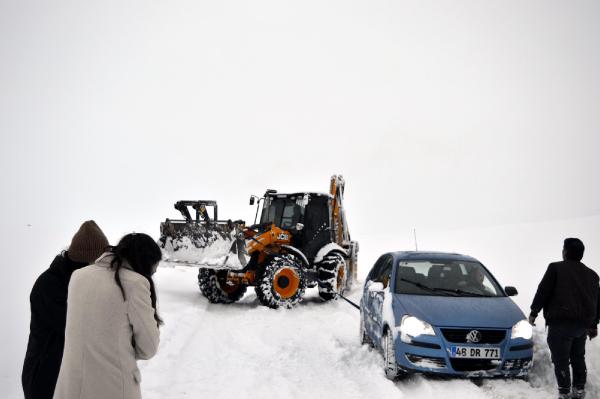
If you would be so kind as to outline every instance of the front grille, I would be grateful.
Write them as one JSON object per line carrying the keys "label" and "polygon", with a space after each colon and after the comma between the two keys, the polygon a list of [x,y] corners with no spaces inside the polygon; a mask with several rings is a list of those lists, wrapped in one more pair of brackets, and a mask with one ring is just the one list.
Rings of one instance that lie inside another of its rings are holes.
{"label": "front grille", "polygon": [[476,359],[467,359],[451,358],[450,361],[452,368],[456,371],[462,372],[481,371],[487,371],[492,370],[497,368],[500,363],[500,360]]}
{"label": "front grille", "polygon": [[416,366],[426,368],[446,368],[446,363],[445,359],[436,357],[421,356],[417,355],[410,354],[406,354],[406,357],[410,362]]}
{"label": "front grille", "polygon": [[525,369],[529,369],[532,365],[532,358],[523,358],[521,359],[513,359],[505,361],[503,368],[505,370],[519,370],[525,368]]}
{"label": "front grille", "polygon": [[505,339],[506,335],[506,330],[490,329],[460,329],[442,328],[441,331],[444,337],[448,342],[457,343],[471,343],[467,341],[467,336],[471,331],[476,330],[481,333],[481,340],[475,344],[497,344],[501,342]]}

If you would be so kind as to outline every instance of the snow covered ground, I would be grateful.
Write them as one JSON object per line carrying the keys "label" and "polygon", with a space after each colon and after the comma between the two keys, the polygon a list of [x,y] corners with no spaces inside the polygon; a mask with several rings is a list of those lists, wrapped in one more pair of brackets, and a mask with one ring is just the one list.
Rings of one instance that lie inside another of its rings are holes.
{"label": "snow covered ground", "polygon": [[[428,398],[451,394],[463,398],[550,398],[555,392],[554,379],[542,328],[537,330],[536,361],[530,382],[497,380],[485,381],[479,386],[467,380],[439,380],[419,376],[406,381],[393,383],[387,380],[382,372],[380,353],[358,343],[358,312],[341,300],[322,304],[314,290],[310,290],[307,298],[294,310],[274,310],[259,306],[255,293],[251,289],[240,303],[232,305],[212,305],[200,296],[195,284],[196,274],[194,269],[178,268],[160,268],[157,277],[157,285],[160,291],[161,311],[166,323],[162,331],[160,352],[155,358],[141,365],[143,380],[143,393],[145,399],[163,399],[193,397],[220,398],[307,398],[312,397],[335,398],[387,398],[391,397]],[[589,390],[591,399],[600,397],[600,341],[595,341],[588,345],[590,377]],[[358,286],[349,296],[355,299],[361,295]]]}
{"label": "snow covered ground", "polygon": [[[543,318],[538,320],[535,364],[530,383],[519,381],[485,381],[479,386],[464,380],[440,380],[421,377],[395,383],[386,380],[381,370],[379,353],[358,344],[358,312],[343,301],[321,304],[315,290],[308,290],[306,299],[293,310],[273,310],[260,306],[252,289],[240,302],[232,305],[212,305],[197,290],[195,269],[182,267],[173,268],[161,267],[156,276],[160,311],[166,322],[161,332],[161,345],[157,356],[141,365],[144,399],[205,398],[387,398],[392,397],[429,398],[443,395],[464,398],[553,398],[555,384],[543,330]],[[503,285],[515,285],[520,293],[514,300],[526,312],[546,265],[559,258],[562,239],[567,236],[579,236],[587,246],[584,262],[599,272],[600,261],[600,215],[579,219],[445,231],[417,230],[420,249],[454,251],[473,255],[487,265]],[[47,266],[52,258],[69,239],[72,231],[56,231],[56,226],[36,226],[7,229],[12,235],[2,242],[11,244],[2,250],[5,267],[4,279],[0,279],[0,312],[9,320],[0,331],[1,354],[0,383],[0,399],[22,398],[20,375],[26,344],[29,320],[28,295],[34,280]],[[410,233],[395,237],[379,237],[354,233],[361,246],[359,257],[359,279],[363,279],[378,256],[385,251],[414,248]],[[587,345],[590,398],[600,398],[600,338]],[[119,232],[109,226],[104,226],[111,241],[118,239]],[[360,296],[358,287],[349,296],[355,299]]]}

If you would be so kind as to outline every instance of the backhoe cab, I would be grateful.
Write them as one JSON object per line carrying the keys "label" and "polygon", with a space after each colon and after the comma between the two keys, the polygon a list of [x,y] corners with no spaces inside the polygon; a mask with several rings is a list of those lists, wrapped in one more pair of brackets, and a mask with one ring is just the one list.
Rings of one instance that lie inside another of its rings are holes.
{"label": "backhoe cab", "polygon": [[302,299],[306,288],[317,286],[322,299],[330,300],[343,293],[356,278],[358,244],[350,239],[343,206],[344,179],[340,176],[332,176],[329,193],[306,192],[283,194],[273,190],[267,190],[263,197],[250,196],[250,204],[257,206],[255,225],[247,227],[242,221],[218,221],[214,202],[214,218],[210,219],[205,209],[212,201],[198,201],[193,208],[197,211],[195,219],[182,213],[185,220],[178,222],[168,220],[161,225],[161,245],[169,255],[169,261],[200,266],[198,280],[201,292],[213,303],[233,303],[243,296],[248,286],[253,286],[261,303],[270,307],[292,307]]}

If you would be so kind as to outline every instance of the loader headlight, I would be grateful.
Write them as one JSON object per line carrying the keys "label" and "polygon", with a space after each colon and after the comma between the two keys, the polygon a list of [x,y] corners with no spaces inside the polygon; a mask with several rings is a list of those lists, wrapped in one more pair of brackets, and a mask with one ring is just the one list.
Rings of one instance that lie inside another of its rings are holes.
{"label": "loader headlight", "polygon": [[403,342],[411,342],[412,338],[420,335],[424,335],[435,336],[435,332],[432,326],[428,323],[421,320],[416,317],[408,315],[404,315],[402,319],[400,326],[401,338]]}
{"label": "loader headlight", "polygon": [[522,338],[527,340],[531,340],[533,336],[533,329],[530,323],[526,320],[521,320],[512,327],[511,339]]}

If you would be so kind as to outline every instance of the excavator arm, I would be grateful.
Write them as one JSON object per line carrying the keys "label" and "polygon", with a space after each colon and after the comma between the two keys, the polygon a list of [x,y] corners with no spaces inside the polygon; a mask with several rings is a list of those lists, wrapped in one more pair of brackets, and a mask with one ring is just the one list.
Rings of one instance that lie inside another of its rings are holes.
{"label": "excavator arm", "polygon": [[343,205],[343,197],[345,182],[341,175],[333,175],[331,178],[330,189],[330,193],[333,197],[332,202],[332,225],[336,243],[342,246],[351,239],[350,238],[345,216],[345,211]]}
{"label": "excavator arm", "polygon": [[354,241],[351,241],[351,239],[345,215],[345,210],[343,204],[343,197],[345,185],[345,181],[341,175],[334,175],[331,177],[330,188],[330,193],[332,196],[332,226],[335,242],[342,247],[346,249],[348,256],[350,272],[354,281],[357,279],[357,263],[358,243]]}

